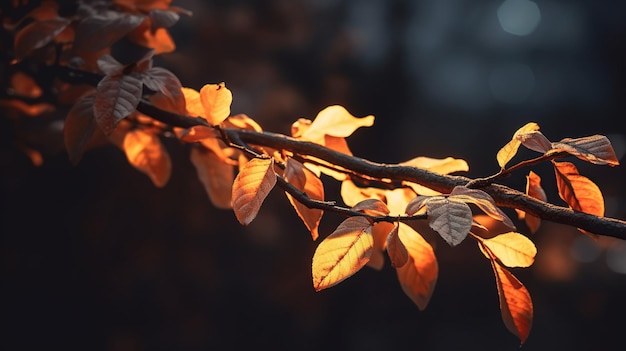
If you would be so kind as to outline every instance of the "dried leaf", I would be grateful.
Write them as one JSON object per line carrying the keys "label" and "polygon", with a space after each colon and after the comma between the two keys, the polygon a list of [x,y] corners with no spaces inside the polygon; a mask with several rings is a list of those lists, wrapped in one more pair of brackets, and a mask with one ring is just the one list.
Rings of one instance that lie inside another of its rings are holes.
{"label": "dried leaf", "polygon": [[468,234],[473,222],[471,208],[465,203],[439,196],[428,198],[425,202],[428,216],[429,226],[434,230],[451,246],[455,246],[462,242]]}
{"label": "dried leaf", "polygon": [[418,307],[421,311],[425,309],[431,297],[435,287],[438,275],[438,264],[432,247],[420,234],[404,223],[399,223],[399,229],[398,234],[399,238],[406,248],[408,255],[408,259],[407,263],[396,269],[399,281],[404,292]]}
{"label": "dried leaf", "polygon": [[59,17],[39,21],[35,21],[29,24],[19,31],[15,36],[14,42],[15,56],[19,61],[29,55],[32,51],[43,47],[49,43],[72,22],[68,19]]}
{"label": "dried leaf", "polygon": [[539,131],[532,131],[525,133],[520,133],[514,137],[521,142],[525,147],[531,150],[536,151],[540,153],[545,153],[552,148],[552,143]]}
{"label": "dried leaf", "polygon": [[498,151],[497,156],[497,161],[501,168],[504,168],[507,163],[515,156],[521,143],[516,137],[516,136],[520,134],[539,130],[539,125],[531,121],[516,131],[511,140]]}
{"label": "dried leaf", "polygon": [[228,117],[230,113],[230,107],[232,100],[232,94],[230,90],[228,90],[223,82],[218,84],[207,84],[202,87],[199,94],[201,103],[204,109],[206,120],[212,125],[218,125]]}
{"label": "dried leaf", "polygon": [[607,165],[614,166],[619,165],[619,161],[609,140],[606,136],[600,135],[595,135],[586,137],[571,139],[573,138],[566,138],[558,142],[553,143],[551,151],[558,152],[564,151],[585,161],[600,165]]}
{"label": "dried leaf", "polygon": [[556,177],[559,196],[574,210],[595,215],[600,217],[604,215],[604,202],[602,194],[597,185],[587,178],[579,174],[577,169],[573,163],[567,162],[553,162]]}
{"label": "dried leaf", "polygon": [[135,111],[136,107],[140,101],[142,90],[142,84],[140,80],[132,75],[119,75],[105,76],[99,83],[96,90],[96,95],[93,107],[96,122],[106,135],[111,134],[119,122]]}
{"label": "dried leaf", "polygon": [[479,247],[485,246],[490,250],[487,252],[483,251],[487,258],[496,257],[504,265],[508,267],[528,267],[532,265],[537,252],[536,248],[532,241],[522,234],[515,232],[511,232],[507,233],[501,234],[489,239],[485,239],[475,236],[480,243]]}
{"label": "dried leaf", "polygon": [[407,250],[405,246],[399,238],[399,222],[388,235],[386,241],[386,249],[391,262],[392,267],[399,268],[403,266],[407,263],[409,258]]}
{"label": "dried leaf", "polygon": [[375,117],[370,115],[362,118],[357,118],[349,113],[344,107],[338,105],[334,105],[326,108],[319,112],[317,116],[306,131],[302,134],[301,139],[317,142],[323,140],[325,135],[337,137],[349,137],[354,131],[360,127],[367,127],[373,125]]}
{"label": "dried leaf", "polygon": [[335,231],[322,241],[318,246],[314,254],[312,264],[312,270],[313,284],[316,292],[333,286],[353,275],[363,267],[367,262],[371,255],[373,247],[373,240],[371,232],[372,226],[370,222],[364,217],[350,217],[342,222]]}
{"label": "dried leaf", "polygon": [[[285,170],[283,175],[286,181],[291,184],[299,190],[303,192],[311,199],[320,201],[324,201],[324,189],[323,184],[319,178],[314,173],[309,170],[301,163],[289,157],[286,162]],[[314,241],[318,238],[318,227],[322,217],[323,211],[319,209],[309,208],[296,200],[288,193],[286,193],[291,204],[310,232]]]}
{"label": "dried leaf", "polygon": [[448,157],[443,159],[439,159],[427,157],[420,156],[404,162],[398,164],[404,166],[409,166],[428,170],[435,173],[442,174],[448,174],[456,172],[465,172],[469,171],[469,166],[465,160]]}
{"label": "dried leaf", "polygon": [[264,159],[256,158],[251,160],[244,165],[235,179],[232,190],[233,209],[238,220],[243,225],[247,225],[251,223],[258,213],[263,202],[276,183],[276,175],[273,168],[274,164],[273,159]]}
{"label": "dried leaf", "polygon": [[156,135],[137,129],[130,131],[125,135],[122,146],[129,162],[135,168],[149,176],[155,186],[162,187],[166,185],[171,175],[171,160],[169,154]]}
{"label": "dried leaf", "polygon": [[190,160],[196,169],[199,179],[203,185],[206,192],[212,204],[218,208],[223,209],[232,209],[232,188],[235,176],[234,170],[234,166],[223,162],[220,159],[215,153],[200,147],[195,147],[191,149]]}
{"label": "dried leaf", "polygon": [[96,123],[94,118],[93,107],[95,96],[93,92],[81,98],[73,105],[68,114],[64,124],[64,140],[66,149],[71,163],[75,165],[80,161],[88,143],[96,129]]}

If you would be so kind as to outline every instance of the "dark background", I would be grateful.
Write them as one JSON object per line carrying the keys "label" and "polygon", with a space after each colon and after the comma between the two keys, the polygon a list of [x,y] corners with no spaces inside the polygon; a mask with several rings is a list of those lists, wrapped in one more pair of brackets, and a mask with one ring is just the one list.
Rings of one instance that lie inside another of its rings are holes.
{"label": "dark background", "polygon": [[[248,227],[240,227],[231,211],[213,209],[196,176],[186,147],[165,139],[175,167],[169,184],[161,189],[155,188],[147,177],[130,167],[121,152],[112,146],[89,151],[77,167],[71,167],[63,150],[51,147],[38,168],[6,137],[2,139],[0,189],[3,258],[2,297],[2,348],[6,350],[61,349],[78,350],[194,350],[258,348],[300,350],[380,350],[403,349],[440,350],[518,350],[519,340],[507,331],[501,319],[493,274],[488,262],[469,239],[454,249],[438,241],[439,279],[429,306],[421,313],[403,293],[390,266],[379,272],[366,268],[337,286],[315,294],[311,283],[310,262],[316,246],[280,191],[272,192],[256,220]],[[536,1],[466,1],[456,0],[396,1],[187,1],[173,2],[194,12],[191,18],[183,17],[171,32],[179,48],[161,57],[156,62],[176,73],[184,85],[198,89],[204,84],[224,81],[233,92],[232,113],[247,113],[269,131],[288,133],[291,123],[300,117],[312,118],[329,104],[341,104],[356,116],[376,115],[375,126],[356,131],[348,140],[355,155],[381,162],[401,162],[417,156],[464,158],[470,165],[469,177],[487,176],[498,170],[495,154],[521,125],[534,120],[550,140],[599,134],[608,135],[623,163],[626,146],[623,107],[626,83],[624,42],[626,3],[614,1]],[[540,251],[532,268],[511,270],[529,289],[536,309],[533,327],[523,350],[622,350],[626,308],[626,244],[604,238],[595,243],[574,229],[545,222],[539,232],[530,236]],[[572,161],[604,191],[607,216],[626,219],[625,167],[594,166]],[[549,200],[560,205],[550,167],[538,166]],[[341,219],[327,213],[322,222],[321,236],[329,234]],[[523,190],[525,171],[505,183]],[[328,181],[327,199],[338,199],[338,184]],[[61,135],[58,128],[50,143],[58,145]],[[521,151],[519,157],[533,157],[533,152]],[[528,233],[521,222],[518,230]]]}

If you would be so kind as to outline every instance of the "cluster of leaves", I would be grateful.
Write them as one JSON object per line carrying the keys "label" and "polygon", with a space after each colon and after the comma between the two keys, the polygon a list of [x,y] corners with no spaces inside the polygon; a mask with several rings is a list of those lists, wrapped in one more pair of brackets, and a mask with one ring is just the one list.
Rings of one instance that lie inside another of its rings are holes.
{"label": "cluster of leaves", "polygon": [[[380,167],[390,172],[382,175],[360,171],[350,164],[371,164],[352,155],[346,139],[359,128],[373,126],[375,116],[355,117],[342,106],[328,106],[312,120],[301,118],[293,122],[290,137],[268,133],[252,118],[244,114],[231,115],[232,94],[224,83],[204,85],[199,91],[183,87],[176,76],[163,68],[153,66],[153,56],[172,51],[175,47],[166,30],[188,11],[171,6],[168,0],[80,1],[71,16],[60,16],[56,2],[45,1],[17,22],[5,26],[14,33],[13,66],[28,60],[57,68],[60,77],[87,84],[71,85],[58,78],[54,81],[57,103],[62,100],[71,104],[64,126],[65,145],[71,162],[77,164],[85,151],[103,139],[118,146],[126,155],[130,164],[147,175],[157,187],[166,186],[172,171],[172,161],[160,138],[175,138],[190,149],[189,157],[211,202],[218,208],[232,209],[240,224],[248,225],[255,219],[269,193],[279,185],[314,241],[320,237],[319,226],[324,213],[335,213],[346,217],[335,230],[320,241],[312,259],[312,286],[318,291],[331,287],[350,277],[365,266],[380,270],[387,260],[395,269],[402,289],[420,310],[426,308],[434,290],[439,273],[435,250],[414,224],[422,220],[449,245],[456,246],[469,237],[474,240],[493,268],[504,323],[523,343],[528,337],[532,323],[533,307],[529,291],[508,269],[532,265],[537,251],[531,240],[517,230],[514,224],[490,192],[496,181],[521,168],[549,161],[554,167],[559,193],[570,209],[600,217],[604,216],[604,203],[601,191],[591,180],[581,175],[573,163],[557,160],[571,155],[594,164],[615,166],[619,163],[608,139],[601,135],[550,142],[540,131],[536,122],[522,126],[496,155],[500,171],[489,177],[471,180],[450,175],[470,169],[466,161],[453,158],[436,159],[420,156],[394,166]],[[12,87],[22,98],[5,99],[5,104],[26,111],[34,105],[23,104],[24,97],[37,98],[52,88],[16,71]],[[111,47],[123,39],[148,48],[140,59],[123,64],[111,55]],[[538,175],[530,170],[524,198],[546,204],[546,195]],[[518,209],[518,216],[534,233],[540,226],[540,211],[529,212],[520,202],[506,205]],[[392,173],[391,169],[418,170],[427,176],[456,182],[450,189],[400,173]],[[323,177],[341,182],[340,201],[326,201]],[[507,166],[522,145],[542,155]],[[489,218],[509,229],[504,232],[494,232],[481,218]],[[259,143],[259,135],[268,139]]]}

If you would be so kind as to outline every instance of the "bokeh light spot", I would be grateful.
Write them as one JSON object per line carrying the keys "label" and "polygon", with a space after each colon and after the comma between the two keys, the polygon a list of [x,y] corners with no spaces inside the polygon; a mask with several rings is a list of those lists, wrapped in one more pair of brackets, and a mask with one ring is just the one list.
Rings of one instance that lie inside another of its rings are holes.
{"label": "bokeh light spot", "polygon": [[541,13],[539,8],[535,2],[527,0],[506,0],[497,8],[497,16],[500,24],[503,30],[513,35],[524,36],[531,34],[537,27],[541,20]]}

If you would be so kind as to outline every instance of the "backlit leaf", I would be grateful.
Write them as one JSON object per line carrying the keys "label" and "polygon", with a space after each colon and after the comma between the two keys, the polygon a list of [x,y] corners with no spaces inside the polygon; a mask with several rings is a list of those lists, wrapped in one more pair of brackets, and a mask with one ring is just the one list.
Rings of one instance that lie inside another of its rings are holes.
{"label": "backlit leaf", "polygon": [[88,143],[96,129],[96,123],[94,119],[93,104],[96,96],[92,93],[78,100],[69,111],[64,124],[64,140],[66,149],[71,163],[76,165],[82,157]]}
{"label": "backlit leaf", "polygon": [[157,28],[153,30],[149,24],[145,24],[133,31],[129,37],[136,43],[147,48],[151,48],[155,50],[155,55],[160,55],[160,54],[173,52],[176,48],[176,46],[168,31],[164,28]]}
{"label": "backlit leaf", "polygon": [[244,165],[235,179],[232,190],[233,209],[238,220],[242,225],[249,225],[258,213],[263,202],[276,183],[276,175],[273,168],[274,164],[273,159],[266,159],[254,158]]}
{"label": "backlit leaf", "polygon": [[564,151],[581,159],[595,164],[615,166],[620,164],[609,139],[605,136],[601,135],[594,135],[586,137],[571,139],[573,138],[566,138],[558,142],[552,144],[553,151]]}
{"label": "backlit leaf", "polygon": [[394,224],[387,222],[379,222],[374,224],[372,230],[372,234],[374,242],[372,253],[370,259],[367,263],[367,266],[377,270],[382,270],[385,262],[384,253],[386,249],[386,241],[389,234],[393,229]]}
{"label": "backlit leaf", "polygon": [[122,146],[125,153],[130,164],[140,171],[149,176],[155,186],[162,187],[166,185],[170,177],[171,171],[171,161],[168,153],[156,135],[137,129],[128,131],[124,137]]}
{"label": "backlit leaf", "polygon": [[225,126],[228,128],[234,128],[246,130],[251,130],[259,132],[262,132],[262,128],[256,121],[245,114],[238,114],[233,116],[229,116],[224,122]]}
{"label": "backlit leaf", "polygon": [[517,134],[515,137],[527,148],[534,151],[541,153],[545,153],[552,148],[551,142],[539,131],[529,131],[531,132]]}
{"label": "backlit leaf", "polygon": [[231,200],[232,192],[232,186],[235,178],[234,167],[221,161],[219,157],[212,152],[203,148],[195,147],[191,149],[190,160],[196,169],[198,177],[202,184],[212,204],[218,208],[223,209],[228,209],[232,208]]}
{"label": "backlit leaf", "polygon": [[[324,201],[324,188],[322,182],[314,173],[309,170],[301,163],[291,158],[287,159],[284,174],[285,180],[304,193],[311,199],[320,201]],[[310,232],[314,241],[318,238],[318,227],[322,217],[323,211],[319,209],[309,208],[296,200],[288,193],[286,193],[290,202],[305,225]]]}
{"label": "backlit leaf", "polygon": [[[526,193],[527,195],[545,202],[547,199],[545,192],[541,186],[541,177],[532,171],[530,171],[527,177],[526,188]],[[531,232],[534,233],[539,229],[541,222],[540,218],[522,211],[518,211],[520,219],[524,219]]]}
{"label": "backlit leaf", "polygon": [[312,270],[313,284],[316,291],[319,291],[331,287],[351,276],[361,269],[368,261],[372,252],[373,244],[373,240],[371,232],[372,226],[370,222],[364,217],[350,217],[342,222],[335,231],[322,241],[318,246],[314,254],[312,264]]}
{"label": "backlit leaf", "polygon": [[338,105],[334,105],[326,108],[319,112],[315,119],[306,131],[302,134],[301,138],[310,141],[316,142],[322,139],[326,135],[337,137],[349,137],[354,131],[360,127],[367,127],[373,125],[375,117],[370,115],[362,118],[357,118],[349,113],[344,107]]}
{"label": "backlit leaf", "polygon": [[525,287],[516,277],[503,267],[492,257],[490,261],[495,275],[500,304],[501,313],[505,326],[515,335],[520,338],[522,344],[526,341],[531,329],[533,317],[533,305],[532,300],[528,291]]}
{"label": "backlit leaf", "polygon": [[427,198],[425,204],[428,216],[429,226],[434,230],[451,246],[455,246],[462,242],[468,234],[473,222],[471,209],[466,203],[462,202],[453,201],[447,198],[439,196]]}
{"label": "backlit leaf", "polygon": [[15,56],[18,60],[22,59],[32,52],[32,51],[43,47],[49,43],[71,23],[69,19],[58,17],[39,21],[35,21],[22,28],[15,36],[14,44],[15,52]]}
{"label": "backlit leaf", "polygon": [[384,216],[389,214],[389,210],[385,203],[378,199],[372,198],[370,199],[366,199],[361,201],[352,207],[352,210],[362,212],[370,215],[377,216]]}
{"label": "backlit leaf", "polygon": [[486,214],[492,218],[502,222],[508,227],[512,229],[516,229],[512,221],[496,204],[492,197],[484,191],[477,189],[470,189],[464,186],[456,186],[450,194],[450,198],[473,204],[477,206]]}
{"label": "backlit leaf", "polygon": [[443,159],[439,159],[427,157],[420,156],[412,159],[408,161],[400,163],[400,165],[414,167],[428,170],[435,173],[442,174],[448,174],[456,172],[465,172],[469,171],[469,166],[465,160],[448,157]]}
{"label": "backlit leaf", "polygon": [[408,254],[408,261],[403,266],[396,268],[398,279],[404,292],[418,307],[421,311],[425,309],[431,297],[435,287],[438,276],[438,264],[432,247],[420,234],[404,223],[399,223],[398,237],[405,247]]}
{"label": "backlit leaf", "polygon": [[364,188],[356,186],[353,181],[348,179],[343,181],[342,180],[340,194],[344,203],[348,206],[352,207],[361,201],[370,198],[384,199],[384,191],[380,189],[370,187]]}
{"label": "backlit leaf", "polygon": [[[533,264],[537,251],[535,246],[532,241],[522,234],[514,232],[501,234],[489,239],[485,239],[475,236],[482,244],[488,248],[490,253],[495,257],[499,259],[502,264],[508,267],[528,267]],[[487,258],[492,258],[488,252],[484,252],[487,256]]]}
{"label": "backlit leaf", "polygon": [[409,188],[403,187],[405,188],[398,188],[391,190],[386,190],[384,193],[386,201],[387,206],[389,209],[389,213],[394,216],[397,216],[405,214],[406,208],[409,202],[416,196],[414,192]]}
{"label": "backlit leaf", "polygon": [[132,75],[123,75],[119,74],[117,75],[105,76],[99,83],[96,90],[96,95],[93,107],[95,119],[100,128],[109,136],[120,121],[129,115],[134,112],[140,100],[142,91],[142,85],[141,81]]}
{"label": "backlit leaf", "polygon": [[573,163],[567,162],[553,162],[555,171],[559,196],[574,210],[600,216],[604,216],[604,202],[602,194],[597,185],[587,178],[579,174],[577,169]]}
{"label": "backlit leaf", "polygon": [[498,151],[497,156],[497,161],[501,168],[504,168],[507,163],[515,156],[521,143],[516,137],[516,136],[520,134],[539,130],[539,125],[531,121],[516,131],[511,140]]}
{"label": "backlit leaf", "polygon": [[201,117],[206,118],[205,110],[201,102],[200,97],[200,93],[192,88],[182,87],[181,90],[184,96],[188,115],[195,117]]}
{"label": "backlit leaf", "polygon": [[409,257],[408,252],[405,246],[399,238],[399,222],[388,235],[386,241],[386,249],[391,262],[392,267],[397,268],[404,266],[408,261]]}
{"label": "backlit leaf", "polygon": [[206,120],[212,125],[218,125],[228,117],[230,113],[230,107],[232,100],[232,94],[229,89],[228,90],[223,82],[218,84],[207,84],[202,87],[199,93],[201,103],[204,109]]}

